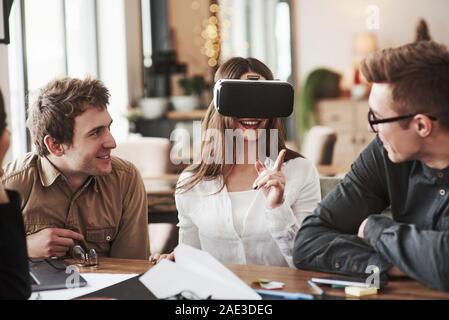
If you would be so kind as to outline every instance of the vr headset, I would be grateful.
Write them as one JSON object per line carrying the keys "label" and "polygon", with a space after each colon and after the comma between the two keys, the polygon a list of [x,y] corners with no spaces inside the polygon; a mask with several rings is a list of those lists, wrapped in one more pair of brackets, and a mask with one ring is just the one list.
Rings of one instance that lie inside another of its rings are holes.
{"label": "vr headset", "polygon": [[286,117],[290,116],[293,110],[294,98],[294,89],[289,83],[275,80],[239,80],[224,79],[217,81],[214,87],[214,104],[217,110],[221,115],[225,116],[241,118],[273,118]]}

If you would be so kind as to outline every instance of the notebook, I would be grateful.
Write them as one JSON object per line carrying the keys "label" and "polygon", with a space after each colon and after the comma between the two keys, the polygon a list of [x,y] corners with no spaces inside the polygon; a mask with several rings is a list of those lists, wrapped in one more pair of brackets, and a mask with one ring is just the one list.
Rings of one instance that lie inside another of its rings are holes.
{"label": "notebook", "polygon": [[148,290],[139,280],[140,274],[127,280],[120,282],[116,284],[94,292],[88,294],[83,296],[78,297],[77,299],[94,299],[98,298],[103,299],[134,300],[155,300],[156,298],[151,291]]}

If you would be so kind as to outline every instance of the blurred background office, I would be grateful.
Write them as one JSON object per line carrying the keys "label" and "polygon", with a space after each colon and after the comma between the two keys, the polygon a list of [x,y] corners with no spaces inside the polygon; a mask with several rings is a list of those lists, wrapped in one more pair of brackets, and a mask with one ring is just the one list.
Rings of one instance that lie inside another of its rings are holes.
{"label": "blurred background office", "polygon": [[338,176],[345,173],[358,154],[374,137],[367,129],[366,121],[369,87],[360,74],[358,64],[368,54],[376,50],[403,45],[417,39],[430,37],[449,46],[449,21],[445,16],[449,9],[448,0],[147,0],[0,0],[0,85],[5,97],[12,136],[12,147],[5,162],[30,151],[30,142],[25,126],[27,107],[36,91],[51,79],[62,76],[83,77],[89,74],[102,80],[111,92],[110,112],[114,120],[112,131],[118,142],[116,154],[134,162],[141,172],[149,192],[152,252],[168,251],[176,242],[176,209],[173,202],[173,187],[179,173],[193,155],[173,153],[170,137],[176,127],[181,134],[193,131],[193,121],[200,121],[212,97],[213,75],[220,63],[233,56],[255,57],[266,63],[273,71],[277,79],[290,82],[296,90],[295,113],[285,121],[289,146],[301,152],[316,163],[322,176]]}

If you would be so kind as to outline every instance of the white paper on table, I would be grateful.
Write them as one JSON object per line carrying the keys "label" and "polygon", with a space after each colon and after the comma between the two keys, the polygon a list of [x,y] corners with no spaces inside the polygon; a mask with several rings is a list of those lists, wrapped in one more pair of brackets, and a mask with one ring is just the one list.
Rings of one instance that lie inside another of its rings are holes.
{"label": "white paper on table", "polygon": [[267,283],[260,283],[260,285],[263,289],[272,290],[281,289],[283,288],[285,284],[282,282],[271,281]]}
{"label": "white paper on table", "polygon": [[95,273],[81,273],[81,276],[87,281],[87,285],[84,287],[70,289],[52,290],[36,292],[33,292],[29,300],[35,300],[39,299],[46,300],[68,300],[76,298],[96,291],[113,285],[131,278],[137,276],[137,274],[117,274]]}
{"label": "white paper on table", "polygon": [[175,250],[176,263],[168,260],[163,260],[138,279],[158,298],[166,298],[178,294],[183,291],[190,291],[194,293],[199,297],[204,299],[210,296],[214,299],[261,300],[261,297],[257,293],[228,269],[208,253],[186,245],[180,244]]}

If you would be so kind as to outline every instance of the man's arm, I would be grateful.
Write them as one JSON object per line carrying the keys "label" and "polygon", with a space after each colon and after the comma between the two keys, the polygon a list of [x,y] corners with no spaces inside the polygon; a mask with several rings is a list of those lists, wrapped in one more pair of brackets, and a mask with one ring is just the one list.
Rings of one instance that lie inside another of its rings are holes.
{"label": "man's arm", "polygon": [[382,147],[379,141],[374,140],[362,153],[353,165],[351,170],[333,192],[326,197],[318,206],[313,215],[306,218],[296,237],[293,256],[294,265],[299,268],[349,274],[364,274],[367,266],[372,265],[377,266],[383,273],[392,266],[382,255],[375,251],[373,247],[357,236],[359,226],[369,215],[381,213],[389,204],[385,174],[385,166],[382,155]]}
{"label": "man's arm", "polygon": [[367,220],[363,233],[363,237],[369,242],[372,247],[400,270],[409,276],[435,289],[449,291],[449,231],[419,230],[413,225],[397,223],[387,217],[379,216],[370,216]]}
{"label": "man's arm", "polygon": [[[28,256],[32,258],[48,257],[53,256],[65,256],[69,249],[74,246],[74,240],[83,241],[83,236],[70,230],[55,228],[47,228],[26,237],[27,242]],[[30,170],[26,170],[31,164],[36,155],[31,154],[27,154],[24,159],[18,159],[8,164],[5,168],[5,172],[1,179],[1,184],[4,184],[6,189],[16,191],[20,196],[20,211],[25,222],[27,221],[27,213],[24,208],[29,201],[34,189],[33,186],[36,179],[40,178]]]}
{"label": "man's arm", "polygon": [[132,165],[132,171],[123,191],[125,194],[120,196],[124,197],[122,218],[121,219],[118,232],[111,246],[111,257],[129,259],[142,259],[147,260],[150,254],[149,243],[148,220],[148,207],[146,190],[142,179],[137,169]]}

